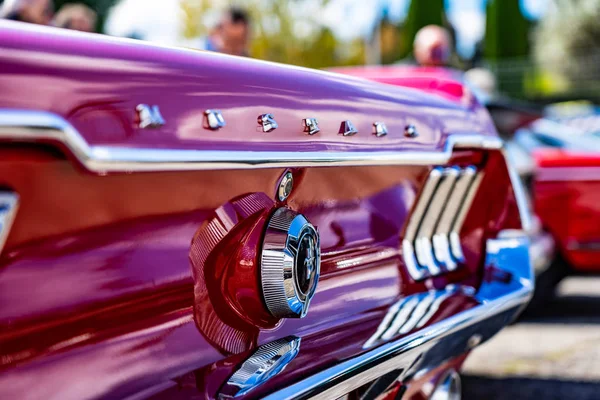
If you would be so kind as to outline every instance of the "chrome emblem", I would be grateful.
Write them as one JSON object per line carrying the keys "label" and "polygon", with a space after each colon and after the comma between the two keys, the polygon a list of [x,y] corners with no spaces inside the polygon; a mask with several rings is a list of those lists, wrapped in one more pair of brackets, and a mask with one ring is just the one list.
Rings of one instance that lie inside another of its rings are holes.
{"label": "chrome emblem", "polygon": [[320,245],[318,232],[308,221],[304,216],[284,207],[275,210],[268,224],[263,243],[261,259],[261,282],[265,302],[270,313],[277,318],[301,318],[305,316],[308,310],[309,304],[315,292],[319,277],[320,269]]}
{"label": "chrome emblem", "polygon": [[274,118],[273,114],[268,113],[270,114],[263,114],[258,117],[258,124],[262,126],[263,130],[263,132],[270,132],[278,128],[278,125]]}
{"label": "chrome emblem", "polygon": [[205,116],[204,121],[204,127],[211,130],[218,130],[226,125],[224,118],[220,110],[206,110],[204,113]]}
{"label": "chrome emblem", "polygon": [[295,336],[288,336],[260,346],[246,361],[244,361],[237,371],[233,374],[221,389],[219,395],[218,399],[228,399],[241,397],[247,394],[284,370],[287,365],[296,357],[299,352],[301,339]]}
{"label": "chrome emblem", "polygon": [[415,126],[411,124],[410,124],[406,126],[405,129],[404,135],[407,137],[413,138],[418,136],[418,132]]}
{"label": "chrome emblem", "polygon": [[278,186],[278,191],[277,196],[280,201],[284,201],[288,198],[292,191],[293,187],[293,174],[289,171],[284,174]]}
{"label": "chrome emblem", "polygon": [[150,128],[157,128],[162,126],[166,123],[160,112],[159,107],[155,105],[151,106],[144,104],[139,104],[136,109],[138,116],[139,124],[139,128],[143,129]]}
{"label": "chrome emblem", "polygon": [[345,136],[350,136],[354,135],[358,132],[356,128],[354,126],[351,121],[347,120],[342,122],[340,128],[339,133],[344,135]]}
{"label": "chrome emblem", "polygon": [[386,127],[385,123],[381,122],[375,122],[373,125],[373,134],[377,136],[377,137],[386,136],[388,133],[387,127]]}
{"label": "chrome emblem", "polygon": [[318,122],[316,118],[305,118],[307,119],[303,119],[303,122],[304,132],[308,133],[309,135],[313,135],[319,132],[320,132],[320,128],[318,126]]}

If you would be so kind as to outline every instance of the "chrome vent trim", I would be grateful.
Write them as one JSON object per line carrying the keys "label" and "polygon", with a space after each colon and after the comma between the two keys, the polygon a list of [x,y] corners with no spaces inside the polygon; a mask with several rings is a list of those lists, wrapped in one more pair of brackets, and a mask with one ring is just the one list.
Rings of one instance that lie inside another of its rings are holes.
{"label": "chrome vent trim", "polygon": [[458,261],[463,261],[464,257],[460,241],[460,229],[461,229],[480,184],[484,174],[480,171],[475,177],[469,186],[469,188],[460,208],[449,234],[450,246],[452,254]]}
{"label": "chrome vent trim", "polygon": [[406,334],[416,329],[420,329],[428,323],[438,310],[444,301],[459,291],[457,286],[450,285],[443,290],[434,290],[427,292],[413,295],[403,298],[390,307],[384,318],[373,335],[364,343],[363,348],[370,348],[381,343],[389,340],[397,336]]}
{"label": "chrome vent trim", "polygon": [[445,271],[454,271],[464,259],[460,241],[460,231],[482,178],[482,172],[478,172],[474,165],[464,168],[454,167],[435,167],[430,173],[409,219],[402,245],[402,250],[407,271],[413,279],[420,280],[430,276],[435,276]]}
{"label": "chrome vent trim", "polygon": [[16,193],[7,191],[0,191],[0,253],[5,245],[7,239],[18,208],[19,197]]}

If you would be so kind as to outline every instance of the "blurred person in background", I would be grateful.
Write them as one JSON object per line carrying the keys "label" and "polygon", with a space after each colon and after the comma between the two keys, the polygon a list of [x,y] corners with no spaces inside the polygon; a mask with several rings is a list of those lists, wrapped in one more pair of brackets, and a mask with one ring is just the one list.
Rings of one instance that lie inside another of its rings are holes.
{"label": "blurred person in background", "polygon": [[207,39],[206,49],[223,53],[240,56],[249,56],[250,34],[250,18],[248,14],[245,10],[236,8],[230,8],[224,13],[216,27],[211,31]]}
{"label": "blurred person in background", "polygon": [[97,13],[83,4],[79,3],[74,4],[66,4],[58,11],[54,20],[54,25],[64,28],[87,32],[94,32],[97,20]]}
{"label": "blurred person in background", "polygon": [[413,47],[415,60],[419,65],[433,67],[446,66],[450,59],[452,46],[449,32],[445,28],[435,25],[429,25],[420,29],[416,34]]}
{"label": "blurred person in background", "polygon": [[31,23],[45,25],[49,25],[52,20],[54,12],[54,6],[52,0],[5,0],[0,9],[0,17],[6,19]]}

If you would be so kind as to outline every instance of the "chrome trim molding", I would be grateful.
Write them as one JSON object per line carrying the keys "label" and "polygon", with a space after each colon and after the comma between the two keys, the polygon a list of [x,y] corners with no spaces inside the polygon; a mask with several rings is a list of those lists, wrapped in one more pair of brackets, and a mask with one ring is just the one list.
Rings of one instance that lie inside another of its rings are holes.
{"label": "chrome trim molding", "polygon": [[[264,399],[336,399],[365,384],[393,370],[403,369],[400,380],[407,383],[413,377],[418,376],[421,371],[428,370],[452,358],[463,354],[474,345],[473,337],[481,338],[480,344],[488,339],[516,317],[533,295],[533,273],[529,259],[529,242],[527,237],[522,231],[519,236],[500,237],[496,239],[489,239],[486,244],[487,253],[484,268],[500,272],[504,275],[496,279],[485,280],[473,296],[478,305],[432,324],[394,341],[383,344],[358,356],[316,373],[300,381],[268,395]],[[381,333],[386,330],[380,326],[389,324],[393,317],[388,312],[377,331]],[[393,310],[397,311],[401,306],[396,306]]]}
{"label": "chrome trim molding", "polygon": [[242,397],[274,376],[280,373],[295,358],[299,351],[301,339],[294,336],[289,336],[260,346],[240,367],[229,379],[220,390],[219,395],[219,399],[226,399]]}
{"label": "chrome trim molding", "polygon": [[450,253],[449,235],[452,230],[454,220],[464,202],[465,197],[473,179],[477,172],[475,167],[469,166],[460,172],[455,184],[454,189],[450,195],[441,216],[432,239],[435,257],[442,264],[446,267],[446,269],[451,271],[457,269],[457,264]]}
{"label": "chrome trim molding", "polygon": [[460,231],[479,187],[483,176],[483,172],[478,172],[470,182],[466,194],[461,201],[461,205],[456,216],[449,234],[450,247],[452,255],[456,258],[457,261],[463,261],[464,257],[460,240]]}
{"label": "chrome trim molding", "polygon": [[436,167],[430,173],[424,185],[415,208],[410,217],[402,244],[403,254],[407,270],[413,279],[418,280],[431,276],[435,276],[445,271],[451,271],[456,269],[459,262],[463,262],[463,257],[459,234],[480,182],[483,172],[477,172],[474,166],[470,166],[463,169],[456,167]]}
{"label": "chrome trim molding", "polygon": [[16,193],[8,191],[0,191],[0,252],[2,251],[7,239],[18,209],[19,201],[19,197]]}
{"label": "chrome trim molding", "polygon": [[430,151],[409,150],[405,151],[343,151],[335,152],[307,151],[303,152],[287,151],[257,151],[201,150],[134,148],[111,146],[89,146],[78,131],[62,117],[50,112],[29,110],[0,109],[0,139],[25,142],[46,141],[54,141],[62,143],[76,158],[79,162],[89,170],[97,173],[145,171],[173,171],[219,169],[243,169],[324,166],[430,165],[446,164],[451,159],[453,148],[464,148],[502,149],[502,141],[499,137],[473,134],[454,134],[448,137],[442,150]]}
{"label": "chrome trim molding", "polygon": [[425,325],[437,311],[443,302],[454,294],[459,293],[458,287],[450,285],[444,290],[434,290],[427,292],[417,294],[403,298],[390,307],[386,315],[378,327],[375,333],[367,340],[363,346],[365,349],[370,348],[389,340],[399,335],[405,334],[415,329],[419,329]]}
{"label": "chrome trim molding", "polygon": [[444,374],[439,380],[438,384],[429,398],[429,400],[461,400],[462,396],[462,389],[461,380],[460,376],[456,370],[452,369]]}

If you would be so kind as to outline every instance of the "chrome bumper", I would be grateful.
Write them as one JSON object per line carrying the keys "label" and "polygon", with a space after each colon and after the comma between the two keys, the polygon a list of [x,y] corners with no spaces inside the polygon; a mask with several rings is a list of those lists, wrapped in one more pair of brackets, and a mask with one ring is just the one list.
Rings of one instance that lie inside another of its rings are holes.
{"label": "chrome bumper", "polygon": [[462,354],[491,337],[516,317],[532,296],[534,285],[529,250],[529,238],[524,234],[516,235],[514,231],[487,241],[487,251],[483,283],[474,297],[480,304],[395,341],[384,344],[358,356],[322,371],[269,395],[265,399],[336,399],[363,385],[368,383],[389,372],[396,370],[400,371],[399,381],[406,382],[418,377],[444,362]]}

